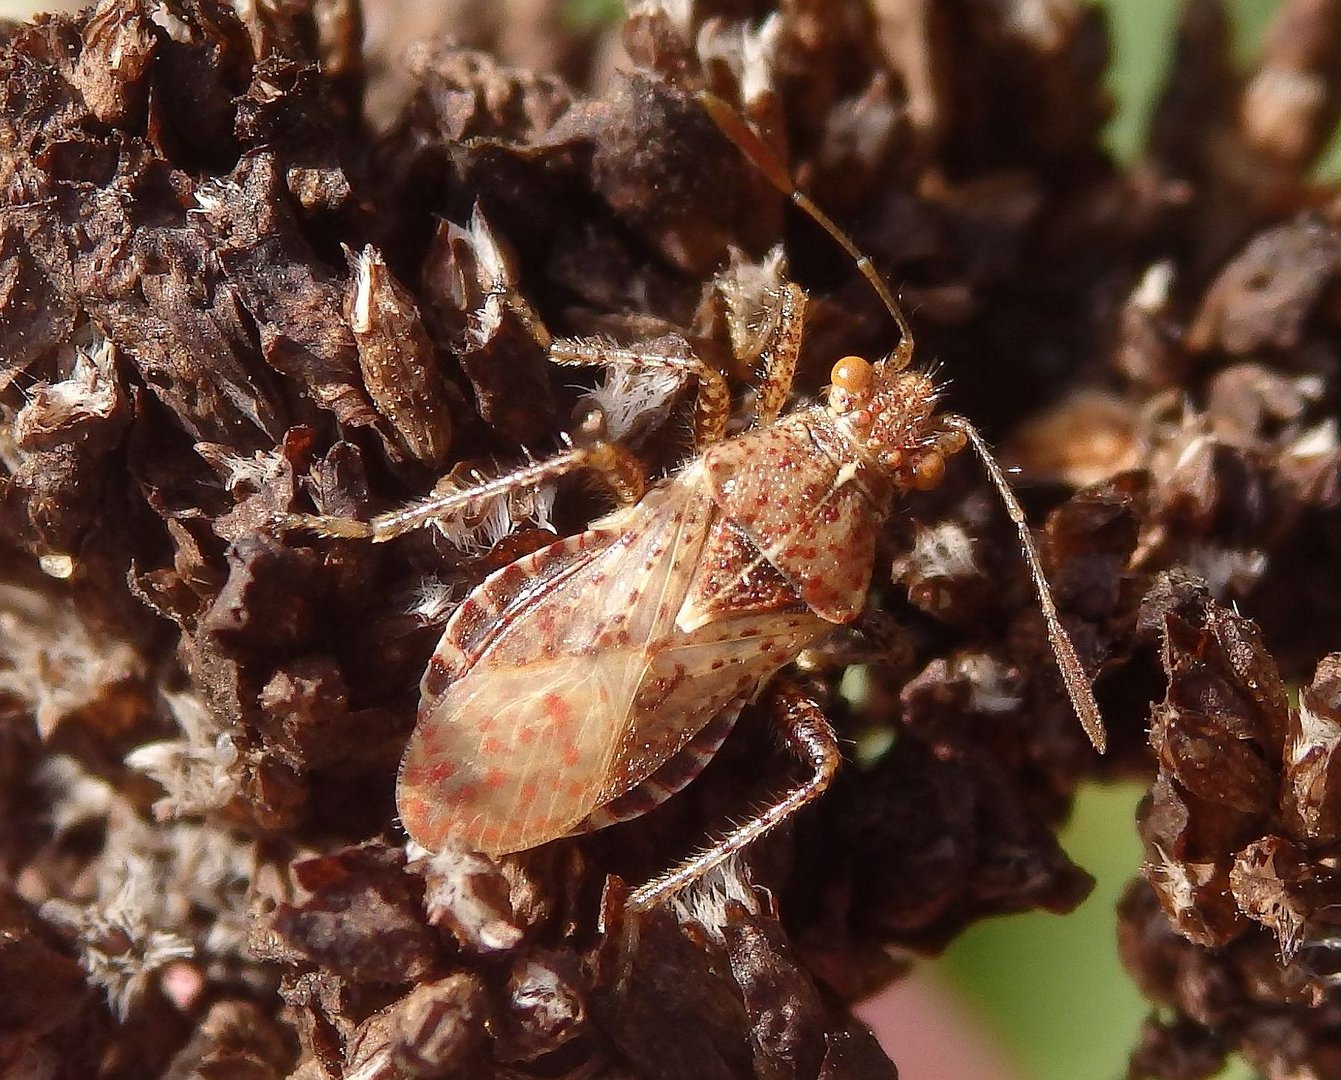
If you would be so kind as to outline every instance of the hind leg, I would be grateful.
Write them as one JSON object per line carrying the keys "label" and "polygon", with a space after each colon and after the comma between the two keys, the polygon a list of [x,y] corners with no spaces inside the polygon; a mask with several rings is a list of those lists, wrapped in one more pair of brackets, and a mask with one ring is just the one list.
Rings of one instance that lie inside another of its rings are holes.
{"label": "hind leg", "polygon": [[743,850],[810,802],[827,788],[838,768],[841,757],[836,735],[817,704],[806,696],[789,680],[779,680],[772,693],[773,719],[788,748],[809,770],[807,778],[719,839],[710,847],[635,890],[629,896],[628,907],[636,911],[653,907]]}

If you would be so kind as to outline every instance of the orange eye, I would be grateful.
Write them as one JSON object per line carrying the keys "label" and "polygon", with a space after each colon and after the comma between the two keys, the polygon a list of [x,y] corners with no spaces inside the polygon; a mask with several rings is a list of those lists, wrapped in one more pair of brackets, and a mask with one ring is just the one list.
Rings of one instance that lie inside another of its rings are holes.
{"label": "orange eye", "polygon": [[933,451],[928,453],[917,462],[913,469],[913,483],[916,488],[924,491],[932,489],[939,485],[944,476],[946,465],[944,456],[939,451]]}
{"label": "orange eye", "polygon": [[859,356],[845,356],[832,367],[831,382],[834,387],[845,391],[853,397],[858,399],[866,397],[870,392],[874,379],[873,367],[869,362]]}

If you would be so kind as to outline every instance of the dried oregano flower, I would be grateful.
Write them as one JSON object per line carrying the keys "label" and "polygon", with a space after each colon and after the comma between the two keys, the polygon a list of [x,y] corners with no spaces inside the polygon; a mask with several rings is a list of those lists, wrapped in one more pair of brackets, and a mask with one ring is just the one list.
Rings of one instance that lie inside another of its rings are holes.
{"label": "dried oregano flower", "polygon": [[[579,34],[542,5],[509,4],[507,17],[328,0],[283,5],[105,0],[88,12],[0,24],[0,705],[0,1071],[17,1075],[459,1076],[882,1076],[893,1068],[846,1008],[981,917],[1033,908],[1068,911],[1090,887],[1055,839],[1077,783],[1097,772],[1155,775],[1141,821],[1147,867],[1124,901],[1120,929],[1126,961],[1162,1012],[1146,1029],[1133,1072],[1205,1076],[1233,1049],[1270,1077],[1334,1076],[1334,761],[1341,570],[1335,367],[1338,207],[1307,172],[1337,111],[1334,22],[1326,5],[1285,2],[1257,68],[1237,73],[1220,4],[1188,4],[1144,159],[1127,168],[1103,150],[1105,28],[1079,5],[790,5],[638,3],[621,26]],[[881,534],[867,610],[805,659],[807,687],[852,750],[823,800],[675,906],[631,914],[625,896],[789,783],[763,711],[750,708],[701,776],[653,814],[500,859],[410,848],[394,817],[393,786],[426,665],[452,606],[494,571],[605,514],[604,495],[567,481],[475,502],[438,529],[384,545],[283,533],[276,519],[313,512],[360,520],[436,490],[444,495],[561,449],[594,410],[656,477],[687,460],[687,379],[554,370],[536,328],[593,342],[657,342],[664,356],[704,356],[745,406],[784,281],[810,292],[795,398],[818,397],[838,356],[884,354],[895,340],[886,315],[849,263],[732,149],[692,96],[705,87],[732,104],[823,206],[850,228],[911,311],[920,357],[1011,462],[1066,624],[1101,697],[1113,751],[1100,763],[1076,729],[1010,524],[977,474],[953,464],[939,490],[901,506]]]}

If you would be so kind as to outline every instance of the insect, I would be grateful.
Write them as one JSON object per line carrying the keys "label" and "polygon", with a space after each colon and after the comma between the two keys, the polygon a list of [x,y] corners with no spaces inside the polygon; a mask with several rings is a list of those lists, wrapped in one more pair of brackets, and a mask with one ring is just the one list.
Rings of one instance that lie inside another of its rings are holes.
{"label": "insect", "polygon": [[395,801],[409,836],[430,851],[456,847],[499,856],[643,814],[690,782],[722,743],[742,709],[772,683],[773,715],[789,746],[809,768],[809,778],[689,860],[632,892],[631,907],[650,907],[751,843],[824,789],[841,760],[835,735],[816,705],[773,677],[808,647],[862,612],[873,571],[876,537],[898,493],[937,485],[950,455],[973,446],[1018,530],[1059,668],[1080,720],[1098,750],[1105,736],[1083,669],[1058,616],[1021,508],[979,434],[964,418],[937,412],[937,387],[930,376],[910,368],[914,341],[903,314],[865,255],[798,189],[784,167],[724,102],[702,95],[713,119],[770,180],[838,240],[878,292],[901,333],[892,355],[875,363],[851,355],[835,363],[825,400],[783,415],[803,331],[805,295],[795,284],[783,286],[773,329],[762,349],[763,376],[750,429],[724,438],[730,403],[722,375],[686,351],[629,348],[537,335],[560,364],[628,363],[692,372],[699,380],[695,425],[697,456],[673,476],[645,490],[635,461],[598,433],[555,458],[526,466],[465,492],[445,493],[363,523],[294,514],[287,525],[387,540],[477,499],[588,467],[603,472],[626,505],[579,534],[561,539],[492,573],[454,611],[423,677],[418,721],[400,767]]}

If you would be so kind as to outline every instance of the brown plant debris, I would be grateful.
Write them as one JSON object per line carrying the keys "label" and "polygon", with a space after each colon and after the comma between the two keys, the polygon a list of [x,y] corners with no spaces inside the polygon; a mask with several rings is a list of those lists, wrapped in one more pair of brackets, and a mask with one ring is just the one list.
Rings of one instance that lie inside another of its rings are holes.
{"label": "brown plant debris", "polygon": [[1149,997],[1172,1011],[1172,1018],[1149,1023],[1134,1061],[1142,1071],[1171,1076],[1211,1076],[1229,1050],[1238,1050],[1266,1077],[1334,1076],[1338,924],[1341,914],[1341,877],[1337,873],[1338,801],[1341,797],[1333,759],[1341,732],[1341,653],[1326,656],[1294,707],[1254,624],[1215,603],[1201,585],[1170,575],[1148,596],[1141,621],[1160,638],[1169,687],[1164,701],[1154,709],[1150,737],[1159,772],[1138,816],[1146,851],[1145,884],[1132,884],[1120,908],[1120,941],[1125,962]]}
{"label": "brown plant debris", "polygon": [[[1148,866],[1120,912],[1126,962],[1160,1010],[1132,1061],[1135,1075],[1206,1076],[1235,1049],[1270,1077],[1341,1077],[1337,847],[1341,840],[1341,490],[1338,485],[1341,200],[1307,171],[1341,107],[1335,4],[1286,0],[1256,69],[1236,71],[1217,0],[1189,3],[1145,155],[1124,167],[1104,151],[1106,27],[1080,3],[640,2],[622,25],[581,31],[526,0],[487,18],[370,4],[367,53],[358,1],[104,0],[88,12],[0,24],[0,980],[0,1074],[37,1077],[878,1077],[895,1070],[846,1007],[981,917],[1030,909],[1069,911],[1090,887],[1055,838],[1078,782],[1097,773],[1155,776],[1141,819]],[[1073,721],[1010,525],[985,481],[965,462],[889,521],[865,614],[806,659],[808,681],[850,755],[825,797],[727,871],[663,907],[634,915],[623,898],[788,780],[763,712],[750,709],[700,778],[649,815],[505,858],[407,850],[392,792],[425,666],[452,606],[489,573],[605,512],[600,490],[569,481],[473,501],[463,515],[385,546],[279,530],[282,514],[322,512],[360,519],[557,451],[592,406],[656,476],[687,460],[686,381],[639,371],[558,371],[544,359],[545,330],[707,357],[743,404],[780,280],[798,280],[811,296],[796,394],[815,396],[837,357],[888,350],[895,331],[850,262],[736,153],[692,95],[705,87],[732,103],[903,294],[925,362],[946,374],[948,401],[1000,444],[1039,533],[1058,604],[1101,699],[1114,750],[1098,760]]]}

